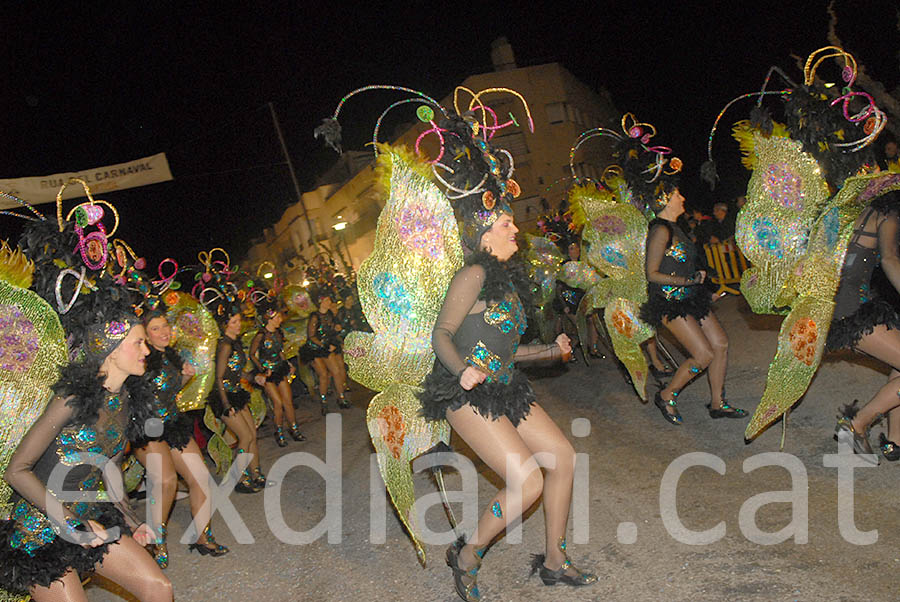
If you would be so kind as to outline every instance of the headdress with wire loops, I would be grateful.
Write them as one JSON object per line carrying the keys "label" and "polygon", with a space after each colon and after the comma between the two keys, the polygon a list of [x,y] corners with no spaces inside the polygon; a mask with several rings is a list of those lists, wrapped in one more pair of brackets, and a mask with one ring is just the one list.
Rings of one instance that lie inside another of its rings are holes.
{"label": "headdress with wire loops", "polygon": [[[526,101],[519,93],[507,88],[490,88],[476,92],[464,87],[456,87],[453,97],[454,111],[449,111],[428,95],[409,88],[379,85],[362,87],[350,93],[341,100],[332,117],[325,120],[314,132],[316,137],[323,137],[328,145],[340,152],[341,129],[337,117],[345,102],[359,92],[373,90],[390,90],[406,92],[415,95],[392,103],[378,118],[373,138],[376,158],[379,152],[378,132],[385,115],[396,107],[415,102],[421,103],[415,112],[418,119],[430,127],[421,132],[415,142],[415,153],[431,166],[433,176],[445,189],[446,196],[456,204],[465,224],[463,236],[467,246],[477,245],[481,235],[489,228],[501,213],[512,213],[508,203],[522,192],[512,176],[515,168],[512,155],[504,149],[494,147],[490,142],[497,132],[505,128],[519,126],[519,122],[510,111],[509,119],[501,118],[484,100],[485,95],[497,93],[509,94],[521,101],[527,120],[528,129],[533,132],[533,119]],[[432,134],[437,141],[438,150],[433,158],[423,158],[422,141]],[[461,102],[463,94],[469,96],[467,105]]]}
{"label": "headdress with wire loops", "polygon": [[[870,94],[851,90],[858,73],[858,66],[853,56],[837,46],[826,46],[811,53],[805,63],[803,84],[798,86],[779,68],[771,66],[760,91],[741,95],[729,102],[716,117],[708,139],[708,159],[701,168],[701,177],[714,188],[717,176],[712,155],[712,143],[720,121],[728,109],[741,100],[753,97],[757,98],[757,104],[751,114],[750,125],[767,135],[772,134],[772,121],[761,104],[765,96],[776,95],[784,98],[786,105],[786,123],[790,136],[803,144],[803,150],[810,153],[822,164],[826,177],[833,186],[840,186],[846,178],[857,172],[869,159],[864,155],[854,155],[869,146],[883,130],[887,122],[884,112],[879,109]],[[821,83],[817,76],[818,71],[827,59],[837,59],[842,65],[840,76],[844,86],[831,82]],[[776,73],[791,87],[773,92],[767,89],[771,76]],[[861,99],[865,103],[857,110],[851,106]],[[829,98],[832,88],[840,92],[835,98]],[[840,110],[834,110],[840,104]]]}

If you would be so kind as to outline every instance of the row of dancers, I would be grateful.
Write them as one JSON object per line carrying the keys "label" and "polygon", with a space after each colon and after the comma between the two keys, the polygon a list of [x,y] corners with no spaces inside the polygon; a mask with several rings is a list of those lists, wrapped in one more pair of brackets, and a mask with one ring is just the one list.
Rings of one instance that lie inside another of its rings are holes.
{"label": "row of dancers", "polygon": [[[386,214],[399,201],[414,206],[417,228],[413,235],[396,219],[392,262],[380,259],[379,292],[365,309],[377,340],[389,323],[427,321],[435,363],[416,391],[420,406],[406,419],[423,421],[439,438],[445,423],[505,482],[479,518],[475,531],[452,544],[445,554],[457,594],[465,601],[482,600],[477,574],[492,544],[532,505],[543,499],[545,522],[544,551],[532,558],[531,567],[545,585],[587,586],[599,580],[595,571],[573,565],[566,537],[575,466],[575,449],[538,401],[518,362],[564,360],[572,351],[565,333],[546,343],[520,344],[535,285],[519,252],[512,202],[519,195],[511,154],[491,144],[493,133],[503,127],[482,100],[484,94],[511,91],[493,89],[471,95],[467,110],[450,111],[420,92],[415,94],[439,119],[431,123],[442,148],[429,167],[402,150],[375,147],[383,168],[409,167],[408,181],[392,180]],[[193,550],[216,557],[227,553],[208,529],[208,470],[170,398],[192,371],[169,350],[168,325],[146,307],[140,318],[110,269],[88,256],[82,229],[91,216],[78,214],[75,220],[35,220],[23,239],[22,249],[35,264],[34,291],[57,308],[75,360],[60,367],[50,403],[18,445],[3,476],[14,490],[10,519],[0,522],[0,583],[11,592],[28,593],[36,600],[83,600],[80,574],[92,569],[120,584],[142,600],[172,600],[172,585],[142,546],[161,544],[165,520],[150,526],[134,516],[124,499],[121,473],[85,463],[91,453],[118,463],[129,440],[136,449],[163,455],[166,475],[182,474],[189,481],[192,513],[199,528]],[[900,338],[895,308],[867,297],[872,268],[880,261],[893,285],[900,290],[897,228],[899,175],[874,173],[866,149],[883,126],[883,113],[871,108],[848,114],[849,96],[841,111],[815,82],[814,76],[784,92],[786,126],[759,112],[754,119],[758,145],[781,139],[800,160],[819,164],[828,198],[851,193],[850,183],[863,182],[854,192],[860,212],[852,214],[840,260],[838,288],[826,323],[788,318],[784,353],[806,366],[796,379],[811,378],[824,344],[814,333],[828,330],[827,348],[849,347],[880,359],[892,367],[891,381],[861,410],[851,406],[842,413],[835,434],[871,458],[867,428],[881,415],[897,418],[900,397]],[[630,293],[615,291],[603,298],[630,311],[612,312],[623,357],[637,338],[665,326],[689,354],[653,398],[666,422],[682,425],[676,397],[690,381],[705,371],[710,385],[710,418],[746,418],[749,412],[729,404],[724,395],[728,340],[715,315],[696,248],[677,223],[685,204],[676,180],[682,164],[636,125],[617,133],[611,176],[625,183],[629,205],[647,218],[638,237],[644,290],[637,304]],[[259,302],[260,330],[250,344],[255,373],[245,372],[247,357],[240,340],[241,298],[226,274],[213,277],[206,305],[221,329],[210,408],[237,437],[237,451],[252,455],[238,489],[252,494],[266,486],[244,380],[252,377],[273,401],[278,445],[286,432],[299,441],[288,380],[294,369],[284,358],[280,307]],[[323,411],[330,376],[344,405],[339,340],[328,294],[319,294],[300,358],[316,367]],[[436,312],[418,311],[415,295],[422,271],[438,263],[451,266]],[[47,484],[56,466],[67,467],[66,488],[88,492],[107,491],[108,499],[60,503]],[[772,244],[772,228],[738,218],[738,239],[762,244],[780,260],[789,249]],[[803,261],[790,265],[793,286],[802,293],[805,278],[821,277],[820,257],[799,253]],[[337,113],[317,131],[336,147],[340,136]],[[91,286],[80,296],[60,274],[64,268],[79,274]],[[885,457],[892,459],[900,420],[890,420]],[[440,215],[452,199],[460,229],[443,224]],[[824,230],[832,249],[841,244],[839,226]],[[605,256],[610,266],[626,260],[612,251]],[[833,52],[851,73],[849,54]],[[752,215],[757,195],[749,194],[746,215]],[[431,173],[448,193],[424,177]],[[609,220],[606,234],[620,232]]]}

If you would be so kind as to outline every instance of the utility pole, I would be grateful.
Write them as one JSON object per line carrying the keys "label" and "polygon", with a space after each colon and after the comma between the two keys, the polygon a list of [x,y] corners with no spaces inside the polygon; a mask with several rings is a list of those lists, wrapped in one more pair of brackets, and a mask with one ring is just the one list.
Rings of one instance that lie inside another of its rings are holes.
{"label": "utility pole", "polygon": [[301,206],[305,220],[307,224],[310,238],[314,245],[318,246],[315,240],[316,233],[314,231],[308,215],[293,165],[287,149],[280,125],[273,104],[270,100],[267,104],[269,108],[275,130],[279,140],[287,166],[290,174],[297,198]]}

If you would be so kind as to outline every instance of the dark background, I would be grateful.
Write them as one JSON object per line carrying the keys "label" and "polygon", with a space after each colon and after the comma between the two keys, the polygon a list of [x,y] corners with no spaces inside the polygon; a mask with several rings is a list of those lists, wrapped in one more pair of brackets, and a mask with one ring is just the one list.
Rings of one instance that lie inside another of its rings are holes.
{"label": "dark background", "polygon": [[[0,110],[0,178],[36,176],[103,166],[165,151],[175,181],[101,195],[117,206],[124,219],[120,235],[153,265],[167,255],[190,264],[198,251],[221,245],[237,257],[296,200],[266,103],[273,101],[304,191],[336,158],[311,132],[331,112],[344,94],[365,84],[382,83],[409,86],[441,99],[469,74],[491,71],[490,43],[505,35],[513,46],[519,67],[558,61],[590,86],[607,88],[620,112],[630,111],[658,128],[657,142],[671,147],[686,162],[682,187],[689,199],[703,206],[739,194],[747,178],[728,132],[732,123],[748,114],[750,104],[742,104],[725,118],[714,148],[722,181],[715,194],[697,179],[705,155],[708,132],[719,110],[734,96],[759,89],[769,65],[779,65],[797,81],[803,76],[791,54],[802,58],[827,43],[827,2],[710,2],[706,8],[690,8],[679,2],[590,2],[590,8],[567,9],[556,4],[527,9],[487,3],[431,5],[322,3],[260,5],[242,10],[149,3],[127,7],[99,4],[88,9],[33,3],[4,7],[1,36],[3,89]],[[838,34],[870,75],[894,90],[900,83],[900,39],[897,2],[837,0]],[[346,149],[362,149],[381,110],[397,98],[385,93],[353,99],[342,114]],[[17,238],[22,220],[0,215],[0,238]],[[52,205],[38,206],[47,215]]]}

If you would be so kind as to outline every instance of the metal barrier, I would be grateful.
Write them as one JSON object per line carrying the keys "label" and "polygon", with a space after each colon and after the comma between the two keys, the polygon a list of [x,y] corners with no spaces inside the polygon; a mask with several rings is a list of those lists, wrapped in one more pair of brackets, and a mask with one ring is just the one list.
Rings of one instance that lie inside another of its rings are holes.
{"label": "metal barrier", "polygon": [[708,265],[711,269],[710,280],[719,287],[717,293],[728,293],[736,295],[740,295],[740,289],[729,286],[740,283],[742,274],[748,267],[747,260],[734,243],[706,243],[704,247]]}

